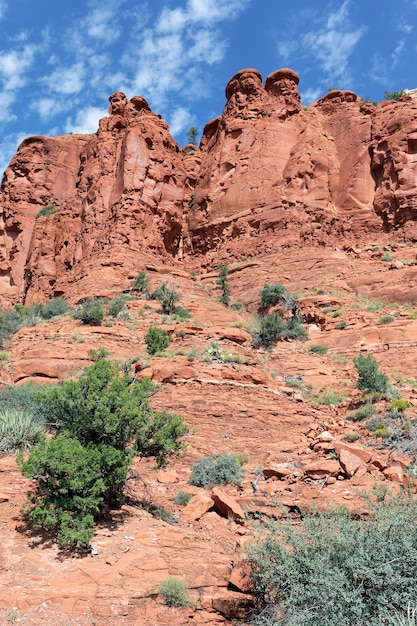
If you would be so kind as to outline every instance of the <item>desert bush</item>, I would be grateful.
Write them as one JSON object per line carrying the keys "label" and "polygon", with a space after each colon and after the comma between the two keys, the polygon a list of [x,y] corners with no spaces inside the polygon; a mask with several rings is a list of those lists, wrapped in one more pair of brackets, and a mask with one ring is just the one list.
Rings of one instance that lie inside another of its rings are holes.
{"label": "desert bush", "polygon": [[184,492],[185,491],[180,490],[173,499],[173,501],[177,504],[185,507],[193,496],[193,494]]}
{"label": "desert bush", "polygon": [[62,547],[87,547],[92,539],[94,526],[94,516],[106,497],[107,486],[103,474],[103,458],[101,449],[90,443],[86,446],[82,446],[79,440],[64,432],[53,439],[49,440],[45,438],[32,451],[27,461],[21,462],[21,468],[24,475],[36,480],[36,487],[24,507],[33,528],[56,532],[58,544]]}
{"label": "desert bush", "polygon": [[378,364],[371,354],[365,356],[361,353],[358,357],[353,359],[354,364],[358,374],[357,388],[362,391],[367,392],[377,392],[382,394],[386,393],[389,383],[388,377],[383,372],[379,371],[379,367]]}
{"label": "desert bush", "polygon": [[14,308],[8,309],[4,311],[0,311],[0,347],[3,347],[8,338],[15,333],[21,328],[26,326],[29,327],[34,326],[42,320],[40,313],[43,305],[37,305],[25,306],[18,304]]}
{"label": "desert bush", "polygon": [[379,321],[380,324],[387,324],[391,323],[395,321],[395,317],[391,315],[385,315],[380,318]]}
{"label": "desert bush", "polygon": [[385,90],[384,93],[384,99],[387,100],[399,100],[404,94],[405,96],[405,92],[404,90],[400,90],[392,92]]}
{"label": "desert bush", "polygon": [[375,409],[372,403],[368,402],[357,410],[352,416],[351,414],[348,418],[354,421],[360,421],[366,419],[370,417],[375,413]]}
{"label": "desert bush", "polygon": [[119,317],[122,311],[124,312],[128,310],[126,310],[126,302],[130,299],[128,294],[120,294],[120,295],[112,299],[108,305],[107,310],[110,315],[115,318]]}
{"label": "desert bush", "polygon": [[392,626],[417,626],[417,607],[412,608],[411,602],[409,602],[406,611],[396,611],[389,615],[387,619],[390,621],[386,622]]}
{"label": "desert bush", "polygon": [[286,288],[281,284],[272,284],[266,283],[262,289],[260,293],[260,306],[263,308],[268,308],[280,304],[284,303],[286,298],[288,294]]}
{"label": "desert bush", "polygon": [[411,406],[411,402],[398,398],[393,400],[392,400],[388,406],[388,409],[393,412],[397,413],[401,413]]}
{"label": "desert bush", "polygon": [[170,344],[171,340],[171,337],[169,333],[163,329],[157,326],[150,326],[147,332],[144,337],[146,345],[147,352],[151,355],[164,351]]}
{"label": "desert bush", "polygon": [[182,321],[183,320],[187,320],[192,318],[192,316],[190,312],[186,309],[181,306],[175,306],[174,312],[173,312],[172,316],[174,319]]}
{"label": "desert bush", "polygon": [[131,287],[135,290],[140,291],[143,298],[148,299],[150,298],[149,285],[149,279],[145,271],[140,271],[136,276],[131,283]]}
{"label": "desert bush", "polygon": [[56,531],[59,545],[73,547],[87,545],[91,538],[95,516],[107,506],[118,506],[121,502],[128,469],[134,455],[154,456],[160,466],[170,453],[180,453],[184,446],[180,439],[188,430],[179,416],[153,412],[149,405],[148,398],[153,386],[149,379],[134,381],[129,373],[122,375],[118,366],[104,359],[100,359],[77,380],[68,380],[57,386],[48,386],[38,391],[47,423],[53,424],[58,433],[56,440],[44,440],[33,449],[27,461],[21,461],[22,472],[27,476],[35,478],[37,485],[27,504],[28,516],[34,527]]}
{"label": "desert bush", "polygon": [[180,294],[174,290],[174,286],[163,281],[155,290],[151,297],[161,303],[162,313],[169,315],[175,312],[175,303],[180,300]]}
{"label": "desert bush", "polygon": [[327,346],[326,346],[319,344],[316,344],[309,346],[308,350],[311,352],[321,355],[324,355],[328,350]]}
{"label": "desert bush", "polygon": [[44,430],[43,423],[28,411],[11,408],[3,408],[0,411],[0,453],[12,453],[18,450],[25,452],[29,451],[32,446],[38,442]]}
{"label": "desert bush", "polygon": [[67,301],[61,297],[57,297],[52,299],[47,303],[40,308],[40,314],[43,319],[48,319],[65,314],[68,310],[69,306]]}
{"label": "desert bush", "polygon": [[221,291],[220,302],[226,306],[230,306],[230,290],[228,282],[228,265],[218,265],[219,271],[219,277],[216,284],[218,285]]}
{"label": "desert bush", "polygon": [[244,474],[240,464],[235,455],[231,454],[214,454],[209,457],[200,459],[197,463],[193,464],[192,471],[190,479],[190,483],[196,486],[203,487],[211,487],[215,485],[230,484],[240,485]]}
{"label": "desert bush", "polygon": [[56,205],[54,204],[50,204],[52,205],[47,205],[42,207],[37,213],[36,215],[36,219],[40,218],[41,217],[48,217],[56,212]]}
{"label": "desert bush", "polygon": [[101,303],[97,301],[88,301],[81,304],[73,314],[73,319],[80,320],[83,324],[93,326],[100,326],[103,320],[104,316],[104,312],[103,307]]}
{"label": "desert bush", "polygon": [[188,587],[183,579],[175,577],[168,577],[161,582],[158,589],[159,593],[164,596],[164,600],[167,605],[181,607],[190,606],[193,604],[190,600]]}
{"label": "desert bush", "polygon": [[341,393],[333,390],[329,390],[324,396],[312,396],[310,399],[311,401],[321,405],[339,405],[343,402],[346,397],[347,393]]}
{"label": "desert bush", "polygon": [[3,411],[11,410],[20,411],[31,415],[35,420],[43,425],[45,423],[42,403],[36,394],[40,389],[40,387],[31,383],[26,384],[12,386],[8,386],[0,390],[0,406]]}
{"label": "desert bush", "polygon": [[101,347],[96,350],[97,349],[91,349],[89,352],[89,356],[92,361],[97,362],[98,360],[107,358],[110,354],[107,348],[106,348],[102,346]]}
{"label": "desert bush", "polygon": [[303,518],[301,525],[294,525],[291,520],[275,523],[267,535],[263,534],[249,551],[249,558],[254,566],[253,580],[255,595],[258,599],[260,607],[273,606],[274,621],[264,622],[254,619],[253,624],[273,624],[285,626],[332,626],[336,624],[354,626],[379,626],[386,623],[387,616],[400,607],[406,607],[408,602],[415,602],[417,590],[417,503],[414,496],[405,494],[395,498],[386,499],[373,505],[369,503],[372,513],[369,520],[352,517],[346,510],[339,508],[324,512],[313,512]]}

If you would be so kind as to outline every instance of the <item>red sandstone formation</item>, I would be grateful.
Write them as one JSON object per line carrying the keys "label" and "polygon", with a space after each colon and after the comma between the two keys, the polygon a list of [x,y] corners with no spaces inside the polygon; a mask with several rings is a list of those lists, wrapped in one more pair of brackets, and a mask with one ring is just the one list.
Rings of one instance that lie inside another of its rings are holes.
{"label": "red sandstone formation", "polygon": [[[232,247],[234,255],[242,257],[297,242],[328,243],[338,237],[352,238],[398,229],[407,238],[416,239],[417,103],[410,98],[364,105],[353,92],[334,90],[309,107],[301,107],[298,91],[299,76],[285,67],[269,74],[264,85],[259,71],[247,68],[235,74],[226,87],[226,104],[222,116],[206,124],[200,148],[188,144],[181,152],[169,133],[168,125],[150,110],[148,103],[138,95],[129,101],[121,91],[110,96],[109,116],[101,120],[97,133],[88,136],[34,137],[24,140],[5,173],[0,194],[0,293],[5,301],[36,301],[65,293],[69,297],[100,295],[99,291],[128,285],[127,281],[152,255],[169,264],[180,258],[207,252],[209,263],[215,251],[220,256]],[[52,206],[50,217],[35,217],[43,206]]]}

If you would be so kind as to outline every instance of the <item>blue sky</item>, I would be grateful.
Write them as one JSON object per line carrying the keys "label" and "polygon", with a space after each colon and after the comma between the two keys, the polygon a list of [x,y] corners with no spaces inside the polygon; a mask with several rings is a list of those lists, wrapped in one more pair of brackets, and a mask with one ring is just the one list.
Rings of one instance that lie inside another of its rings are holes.
{"label": "blue sky", "polygon": [[34,134],[54,135],[72,132],[95,132],[100,118],[107,114],[108,98],[115,91],[124,91],[128,97],[141,94],[148,100],[153,110],[168,121],[173,135],[180,145],[186,144],[186,132],[192,125],[202,130],[208,120],[221,114],[225,102],[224,87],[232,75],[244,67],[255,67],[265,76],[279,67],[290,67],[299,73],[301,80],[299,87],[304,105],[327,93],[329,86],[353,90],[359,95],[376,101],[384,99],[384,92],[417,87],[417,0],[268,0],[70,0],[0,0],[0,173],[6,167],[22,138]]}

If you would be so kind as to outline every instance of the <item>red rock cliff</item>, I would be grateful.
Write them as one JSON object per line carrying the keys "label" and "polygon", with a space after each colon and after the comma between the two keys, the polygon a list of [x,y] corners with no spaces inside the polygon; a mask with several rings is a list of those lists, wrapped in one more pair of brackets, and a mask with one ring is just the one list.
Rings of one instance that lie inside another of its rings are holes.
{"label": "red rock cliff", "polygon": [[[200,148],[189,146],[181,152],[169,132],[168,125],[151,111],[146,101],[138,96],[128,101],[120,91],[110,97],[109,116],[101,120],[97,134],[85,136],[32,137],[22,143],[4,175],[0,196],[0,292],[4,301],[38,301],[61,293],[73,299],[128,285],[128,279],[153,258],[171,264],[186,256],[205,254],[207,262],[228,254],[244,257],[284,245],[303,242],[324,244],[344,237],[351,240],[383,230],[416,240],[417,176],[417,103],[410,98],[367,105],[350,91],[332,91],[309,107],[301,107],[298,91],[299,76],[290,69],[279,69],[268,76],[264,85],[259,71],[248,68],[237,73],[226,86],[226,105],[221,117],[206,124]],[[36,217],[43,206],[51,206],[52,215]]]}

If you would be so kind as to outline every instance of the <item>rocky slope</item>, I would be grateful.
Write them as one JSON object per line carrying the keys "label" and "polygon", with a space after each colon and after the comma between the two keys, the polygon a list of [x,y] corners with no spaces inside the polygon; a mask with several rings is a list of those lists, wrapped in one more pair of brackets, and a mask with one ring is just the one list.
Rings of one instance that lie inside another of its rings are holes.
{"label": "rocky slope", "polygon": [[[151,291],[163,280],[172,283],[192,317],[186,321],[161,314],[160,305],[133,292],[122,320],[107,314],[101,327],[87,326],[67,315],[20,329],[1,350],[0,369],[1,384],[58,381],[77,374],[91,362],[91,350],[106,347],[112,359],[136,361],[136,375],[151,377],[159,386],[152,405],[182,414],[190,428],[187,452],[161,473],[146,460],[135,462],[126,490],[127,504],[99,526],[93,542],[97,555],[63,556],[48,537],[30,532],[19,513],[30,483],[19,474],[13,456],[0,457],[0,522],[3,532],[3,561],[0,574],[0,619],[1,623],[109,625],[242,623],[251,600],[247,578],[239,565],[254,534],[252,519],[262,521],[336,503],[365,514],[367,505],[358,495],[384,485],[395,491],[415,481],[408,470],[417,446],[417,382],[415,378],[415,352],[417,343],[416,236],[417,108],[413,99],[375,104],[361,103],[352,92],[333,91],[310,107],[300,107],[297,74],[287,69],[272,73],[263,85],[259,72],[250,69],[237,73],[227,85],[224,115],[206,125],[200,147],[189,145],[180,151],[166,125],[139,96],[128,102],[121,92],[110,97],[109,113],[94,135],[26,139],[6,171],[1,190],[0,292],[2,309],[18,302],[43,302],[62,294],[74,305],[87,297],[114,297],[130,290],[130,281],[140,270],[148,273]],[[279,342],[272,350],[254,349],[251,334],[259,308],[259,291],[265,283],[283,283],[289,292],[297,294],[309,335],[308,341]],[[375,436],[372,421],[352,419],[362,404],[352,357],[370,352],[410,406],[395,419],[384,400],[376,404],[374,420],[385,422],[391,436],[385,440]],[[227,486],[218,493],[189,485],[192,463],[215,452],[246,454],[245,475],[241,488]],[[169,575],[184,577],[196,605],[183,609],[166,608],[157,590],[160,582]],[[173,341],[164,356],[148,357],[143,336],[152,323],[169,330]],[[218,263],[226,263],[233,308],[219,304]],[[194,495],[187,508],[173,500],[181,489]]]}

